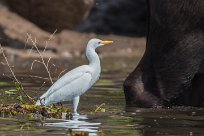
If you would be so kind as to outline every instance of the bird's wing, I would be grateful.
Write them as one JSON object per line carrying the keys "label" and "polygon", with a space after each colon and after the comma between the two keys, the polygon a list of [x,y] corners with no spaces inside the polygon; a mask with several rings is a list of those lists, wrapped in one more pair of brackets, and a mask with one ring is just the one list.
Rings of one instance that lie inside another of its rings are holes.
{"label": "bird's wing", "polygon": [[66,101],[71,100],[77,96],[79,96],[86,92],[91,86],[93,84],[90,84],[92,79],[92,77],[90,73],[88,72],[84,73],[82,75],[71,82],[68,83],[70,84],[67,84],[60,88],[56,91],[54,91],[48,95],[47,94],[47,98],[45,98],[45,105],[48,105],[52,103],[56,103],[62,101]]}
{"label": "bird's wing", "polygon": [[85,73],[90,73],[91,75],[91,69],[88,65],[85,65],[78,67],[70,71],[64,75],[59,79],[50,87],[46,93],[45,93],[40,97],[41,99],[44,98],[55,91],[58,90],[66,85],[71,83],[73,81],[79,78]]}

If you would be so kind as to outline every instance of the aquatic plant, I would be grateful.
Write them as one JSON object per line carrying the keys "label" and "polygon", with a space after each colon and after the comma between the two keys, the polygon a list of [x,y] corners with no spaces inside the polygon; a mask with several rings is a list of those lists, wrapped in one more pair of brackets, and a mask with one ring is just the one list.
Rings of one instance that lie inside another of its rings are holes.
{"label": "aquatic plant", "polygon": [[26,95],[25,96],[32,104],[34,104],[32,99],[26,92],[23,87],[21,83],[17,78],[15,75],[15,74],[12,69],[5,54],[3,49],[0,43],[0,48],[4,58],[8,67],[10,71],[13,76],[14,79],[16,83],[15,82],[16,87],[16,91],[17,90],[19,94],[19,98],[22,98],[22,95]]}
{"label": "aquatic plant", "polygon": [[[36,106],[35,103],[36,103],[34,99],[28,95],[26,91],[24,89],[21,82],[18,80],[13,70],[12,69],[1,45],[0,43],[0,49],[7,65],[13,77],[14,81],[15,89],[6,90],[5,93],[6,94],[10,96],[11,95],[16,95],[16,100],[18,100],[16,104],[0,104],[0,116],[7,117],[14,117],[12,116],[18,117],[22,115],[25,117],[30,118],[38,117],[55,118],[63,118],[70,119],[72,118],[72,114],[71,114],[69,109],[61,107],[59,108],[55,106]],[[36,49],[41,59],[41,61],[34,60],[32,63],[31,67],[31,71],[35,62],[39,62],[39,63],[43,64],[48,74],[49,79],[52,84],[53,82],[50,71],[49,63],[51,59],[51,56],[46,63],[44,59],[43,56],[43,55],[47,47],[48,43],[52,38],[56,31],[55,31],[50,37],[48,41],[46,41],[46,44],[44,49],[42,53],[39,50],[36,43],[31,37],[31,35],[27,34],[28,38],[27,40],[31,40],[34,49],[35,48]],[[41,88],[43,86],[42,84]]]}
{"label": "aquatic plant", "polygon": [[71,114],[69,109],[60,107],[60,108],[53,106],[39,106],[27,104],[0,104],[0,116],[5,117],[14,117],[18,118],[23,116],[23,119],[35,119],[33,118],[39,119],[43,117],[49,118],[53,118],[62,119],[60,118],[72,119],[72,114]]}

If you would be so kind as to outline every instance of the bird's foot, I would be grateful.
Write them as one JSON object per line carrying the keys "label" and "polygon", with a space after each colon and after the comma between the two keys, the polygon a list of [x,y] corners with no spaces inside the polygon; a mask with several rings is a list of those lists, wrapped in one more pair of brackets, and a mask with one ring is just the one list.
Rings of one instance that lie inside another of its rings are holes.
{"label": "bird's foot", "polygon": [[63,106],[62,102],[57,102],[59,103],[53,104],[53,107],[57,108],[55,107],[60,106],[61,106],[62,109],[63,107]]}
{"label": "bird's foot", "polygon": [[74,116],[78,116],[81,115],[76,112],[74,112],[73,114]]}
{"label": "bird's foot", "polygon": [[[41,99],[40,98],[40,103],[41,105],[45,105],[45,101],[45,97]],[[42,102],[43,100],[44,102],[44,103]]]}

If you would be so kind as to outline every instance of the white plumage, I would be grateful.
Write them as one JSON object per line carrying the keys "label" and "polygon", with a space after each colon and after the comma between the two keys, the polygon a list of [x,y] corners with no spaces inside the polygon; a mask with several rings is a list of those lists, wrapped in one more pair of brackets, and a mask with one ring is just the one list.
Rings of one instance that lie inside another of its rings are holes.
{"label": "white plumage", "polygon": [[49,88],[47,92],[44,93],[36,103],[36,105],[47,105],[64,101],[72,101],[73,99],[73,106],[74,114],[78,114],[77,111],[79,100],[80,95],[84,94],[98,79],[100,75],[101,69],[100,64],[100,60],[96,52],[95,51],[96,48],[104,45],[112,43],[114,41],[104,41],[97,39],[92,39],[88,42],[86,50],[86,55],[89,61],[89,64],[80,66],[70,71],[64,75],[59,79]]}

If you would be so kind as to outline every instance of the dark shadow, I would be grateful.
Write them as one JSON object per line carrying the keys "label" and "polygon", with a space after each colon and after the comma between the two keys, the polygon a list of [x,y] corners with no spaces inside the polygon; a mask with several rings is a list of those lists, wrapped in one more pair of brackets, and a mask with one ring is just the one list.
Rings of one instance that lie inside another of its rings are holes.
{"label": "dark shadow", "polygon": [[92,9],[89,16],[85,21],[79,28],[78,30],[81,32],[94,32],[100,34],[114,34],[132,36],[145,36],[147,31],[147,16],[146,18],[147,12],[147,5],[146,0],[109,0],[111,1],[103,0],[96,0],[96,3]]}
{"label": "dark shadow", "polygon": [[32,47],[28,45],[29,46],[25,46],[25,43],[22,42],[16,39],[13,39],[8,36],[4,33],[4,29],[0,26],[0,42],[2,46],[5,46],[18,49],[27,49]]}
{"label": "dark shadow", "polygon": [[[3,46],[9,47],[17,49],[31,49],[32,47],[33,46],[27,43],[25,43],[19,40],[15,39],[13,39],[8,36],[4,33],[4,29],[0,26],[0,44]],[[46,48],[46,51],[58,52],[57,51],[55,48]],[[44,47],[38,47],[39,50],[44,50]],[[34,50],[36,49],[34,48],[33,48]]]}

